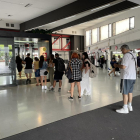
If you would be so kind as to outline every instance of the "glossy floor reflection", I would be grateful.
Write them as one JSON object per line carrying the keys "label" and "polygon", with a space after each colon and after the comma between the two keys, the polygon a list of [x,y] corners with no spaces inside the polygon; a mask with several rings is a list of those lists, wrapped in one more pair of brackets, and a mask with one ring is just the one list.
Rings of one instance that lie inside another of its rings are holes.
{"label": "glossy floor reflection", "polygon": [[[109,77],[106,70],[99,70],[99,73],[97,77],[91,80],[92,96],[84,96],[80,102],[77,97],[78,96],[77,89],[75,87],[74,100],[72,103],[68,99],[69,93],[66,92],[69,90],[70,85],[68,84],[68,80],[64,77],[63,83],[62,92],[58,94],[58,84],[54,93],[47,91],[41,91],[41,87],[37,87],[34,85],[21,86],[15,87],[11,87],[1,90],[0,91],[0,138],[8,137],[9,136],[22,132],[41,126],[49,123],[69,117],[80,113],[96,109],[122,100],[122,96],[119,92],[120,78],[119,76],[115,77]],[[140,91],[139,85],[140,83],[140,79],[137,80],[134,91],[134,96],[139,95]],[[48,85],[49,87],[49,82]]]}

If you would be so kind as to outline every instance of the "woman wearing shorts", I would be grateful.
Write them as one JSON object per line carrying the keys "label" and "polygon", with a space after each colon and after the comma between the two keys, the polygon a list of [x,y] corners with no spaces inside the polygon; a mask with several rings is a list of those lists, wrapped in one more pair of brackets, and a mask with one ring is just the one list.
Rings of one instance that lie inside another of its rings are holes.
{"label": "woman wearing shorts", "polygon": [[[47,70],[48,65],[47,64],[44,60],[44,56],[42,56],[44,55],[40,56],[39,66],[40,70],[41,82],[42,86],[42,90],[45,90],[43,89],[47,90],[47,75],[45,75],[45,73]],[[45,80],[45,84],[43,86],[43,78]]]}
{"label": "woman wearing shorts", "polygon": [[81,74],[81,66],[82,64],[80,60],[79,61],[79,57],[77,53],[73,53],[71,57],[72,58],[70,62],[69,62],[72,72],[72,79],[69,80],[69,83],[71,83],[71,96],[67,99],[72,100],[73,100],[73,95],[75,82],[77,85],[79,94],[78,99],[81,99],[81,87],[80,83],[82,79]]}
{"label": "woman wearing shorts", "polygon": [[37,82],[36,86],[39,86],[39,82],[40,74],[39,64],[39,60],[36,56],[34,59],[35,60],[34,64],[34,68],[36,80]]}

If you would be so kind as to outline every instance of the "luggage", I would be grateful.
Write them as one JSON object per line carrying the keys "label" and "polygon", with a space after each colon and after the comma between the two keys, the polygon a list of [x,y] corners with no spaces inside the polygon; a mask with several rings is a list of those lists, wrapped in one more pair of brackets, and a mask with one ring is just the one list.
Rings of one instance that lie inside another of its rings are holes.
{"label": "luggage", "polygon": [[97,70],[96,66],[92,64],[89,60],[87,60],[90,64],[90,70],[89,77],[91,78],[95,78],[97,75]]}

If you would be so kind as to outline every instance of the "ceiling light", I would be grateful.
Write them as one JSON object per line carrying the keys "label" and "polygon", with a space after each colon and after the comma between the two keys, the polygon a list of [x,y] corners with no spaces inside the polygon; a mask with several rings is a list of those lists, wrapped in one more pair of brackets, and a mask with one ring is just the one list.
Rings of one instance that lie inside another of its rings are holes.
{"label": "ceiling light", "polygon": [[25,7],[29,7],[33,5],[29,3],[30,4],[25,5]]}
{"label": "ceiling light", "polygon": [[77,15],[73,15],[75,16],[71,16],[64,19],[69,19],[75,17]]}
{"label": "ceiling light", "polygon": [[135,9],[140,7],[140,6],[138,6],[136,7],[130,9]]}
{"label": "ceiling light", "polygon": [[50,24],[54,24],[56,22],[51,22],[53,23],[48,23]]}
{"label": "ceiling light", "polygon": [[109,16],[105,16],[103,17],[97,19],[100,19],[105,18],[110,16],[112,15],[107,15]]}
{"label": "ceiling light", "polygon": [[110,4],[108,4],[103,6],[90,10],[93,11],[97,10],[110,6]]}

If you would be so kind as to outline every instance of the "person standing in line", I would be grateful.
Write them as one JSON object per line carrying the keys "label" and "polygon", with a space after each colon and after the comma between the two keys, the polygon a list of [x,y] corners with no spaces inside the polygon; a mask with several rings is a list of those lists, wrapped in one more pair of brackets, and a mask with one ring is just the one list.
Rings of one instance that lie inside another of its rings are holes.
{"label": "person standing in line", "polygon": [[[78,59],[80,60],[81,64],[81,72],[82,70],[82,68],[83,62],[81,58],[81,56],[82,55],[78,54],[79,58]],[[71,86],[70,89],[68,92],[69,93],[71,93]],[[74,85],[75,88],[76,84],[76,82]],[[81,78],[82,76],[82,72],[81,73]],[[69,66],[70,64],[68,64],[68,68]],[[68,62],[70,63],[70,61]]]}
{"label": "person standing in line", "polygon": [[73,100],[74,86],[76,82],[77,84],[79,94],[78,99],[81,99],[81,87],[80,83],[82,79],[81,74],[81,66],[82,64],[80,60],[79,61],[79,57],[77,53],[73,53],[71,57],[72,58],[70,62],[69,63],[70,66],[72,71],[72,79],[69,80],[69,83],[71,83],[71,91],[70,89],[71,93],[71,96],[67,98],[70,100]]}
{"label": "person standing in line", "polygon": [[[25,71],[25,72],[27,79],[26,83],[28,84],[28,82],[31,83],[32,69],[33,59],[30,58],[30,53],[28,53],[27,56],[24,61],[24,64],[26,64]],[[29,75],[28,76],[28,74],[29,74]]]}
{"label": "person standing in line", "polygon": [[110,73],[109,72],[109,77],[111,73],[114,73],[114,77],[115,75],[116,77],[114,64],[116,64],[116,61],[113,57],[110,63],[112,67],[112,69]]}
{"label": "person standing in line", "polygon": [[84,95],[84,91],[85,91],[85,95],[92,95],[91,94],[91,89],[89,81],[90,66],[90,61],[87,53],[85,51],[82,55],[84,56],[82,56],[83,58],[83,67],[82,74],[81,89],[81,96],[83,96]]}
{"label": "person standing in line", "polygon": [[[40,70],[40,74],[41,80],[42,90],[45,90],[43,89],[47,90],[47,75],[46,71],[47,73],[47,68],[48,66],[44,59],[44,57],[42,54],[40,57],[39,66]],[[43,78],[45,81],[45,85],[43,85]]]}
{"label": "person standing in line", "polygon": [[58,53],[56,53],[55,56],[56,60],[55,58],[53,61],[55,67],[54,78],[53,88],[50,90],[54,92],[54,89],[56,85],[56,82],[59,81],[59,87],[58,92],[61,92],[62,83],[62,79],[65,69],[64,60],[61,58],[60,58]]}
{"label": "person standing in line", "polygon": [[136,77],[136,70],[137,72],[136,68],[137,62],[135,54],[131,52],[128,45],[123,45],[122,47],[121,45],[121,50],[124,55],[122,61],[121,65],[117,64],[114,64],[114,67],[117,67],[121,69],[121,82],[120,86],[121,84],[120,90],[121,88],[121,92],[123,95],[123,100],[124,104],[123,108],[116,110],[117,113],[121,113],[126,114],[130,112],[128,111],[133,111],[132,102],[132,100],[133,96],[132,98],[133,88],[135,83]]}
{"label": "person standing in line", "polygon": [[138,76],[140,73],[140,52],[138,52],[137,62],[138,72]]}
{"label": "person standing in line", "polygon": [[40,74],[39,64],[39,60],[36,56],[34,59],[35,60],[34,64],[34,68],[36,80],[37,83],[36,86],[39,86],[39,82]]}
{"label": "person standing in line", "polygon": [[21,56],[16,56],[16,59],[17,69],[19,73],[19,77],[21,78],[22,65],[23,62],[21,58],[19,57]]}
{"label": "person standing in line", "polygon": [[53,53],[50,57],[48,68],[49,72],[49,77],[51,85],[50,88],[51,90],[53,88],[54,76],[54,66],[53,59],[54,61],[54,57]]}

